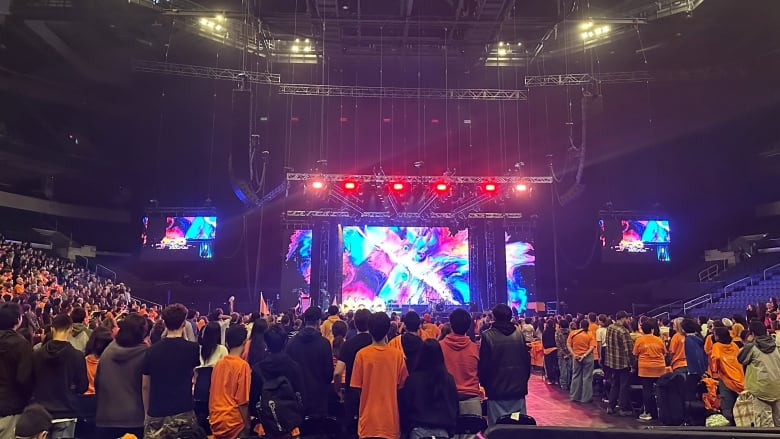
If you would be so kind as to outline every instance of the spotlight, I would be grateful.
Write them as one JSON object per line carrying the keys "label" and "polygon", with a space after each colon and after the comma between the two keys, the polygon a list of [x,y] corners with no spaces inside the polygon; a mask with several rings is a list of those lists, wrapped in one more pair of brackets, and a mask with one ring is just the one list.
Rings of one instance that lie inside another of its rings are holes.
{"label": "spotlight", "polygon": [[312,189],[319,190],[323,189],[325,187],[325,183],[324,181],[319,179],[314,179],[316,180],[312,180],[310,185]]}
{"label": "spotlight", "polygon": [[444,182],[436,182],[434,186],[435,191],[441,194],[448,192],[450,190],[450,186],[448,183]]}
{"label": "spotlight", "polygon": [[528,190],[528,186],[526,184],[522,183],[517,183],[515,186],[515,191],[518,192],[525,192]]}
{"label": "spotlight", "polygon": [[496,192],[498,188],[496,184],[492,182],[485,182],[487,183],[483,183],[482,188],[483,192],[488,193],[494,193]]}
{"label": "spotlight", "polygon": [[345,191],[353,191],[357,189],[358,185],[356,181],[352,180],[345,180],[342,185],[342,189]]}
{"label": "spotlight", "polygon": [[406,186],[404,182],[396,181],[398,182],[395,182],[391,183],[390,187],[393,191],[397,192],[401,192],[405,190]]}

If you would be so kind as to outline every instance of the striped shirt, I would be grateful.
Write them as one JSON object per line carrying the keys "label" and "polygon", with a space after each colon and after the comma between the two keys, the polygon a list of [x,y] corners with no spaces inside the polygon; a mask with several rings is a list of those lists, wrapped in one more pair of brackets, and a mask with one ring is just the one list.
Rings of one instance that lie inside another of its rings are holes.
{"label": "striped shirt", "polygon": [[606,366],[612,369],[621,369],[630,368],[632,363],[633,349],[633,342],[631,338],[629,330],[619,323],[614,323],[607,328],[606,341],[606,345],[604,362]]}

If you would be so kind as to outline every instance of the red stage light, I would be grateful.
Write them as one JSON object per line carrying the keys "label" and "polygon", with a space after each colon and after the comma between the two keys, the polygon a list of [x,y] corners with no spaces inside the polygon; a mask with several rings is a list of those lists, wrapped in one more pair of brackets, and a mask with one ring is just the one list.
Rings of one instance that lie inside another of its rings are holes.
{"label": "red stage light", "polygon": [[405,184],[402,182],[395,182],[391,184],[391,189],[397,192],[403,191],[405,188]]}
{"label": "red stage light", "polygon": [[497,186],[495,183],[489,182],[483,184],[483,191],[485,192],[492,193],[497,191]]}
{"label": "red stage light", "polygon": [[348,181],[343,182],[342,187],[345,191],[352,191],[358,188],[357,182],[350,180],[346,180]]}
{"label": "red stage light", "polygon": [[311,183],[311,187],[314,189],[319,190],[324,188],[325,186],[325,182],[321,180],[313,180]]}
{"label": "red stage light", "polygon": [[447,192],[450,188],[448,184],[444,182],[438,182],[440,183],[436,183],[434,187],[437,192]]}
{"label": "red stage light", "polygon": [[522,183],[518,183],[517,185],[516,183],[515,190],[518,192],[524,192],[528,190],[528,188],[526,184]]}

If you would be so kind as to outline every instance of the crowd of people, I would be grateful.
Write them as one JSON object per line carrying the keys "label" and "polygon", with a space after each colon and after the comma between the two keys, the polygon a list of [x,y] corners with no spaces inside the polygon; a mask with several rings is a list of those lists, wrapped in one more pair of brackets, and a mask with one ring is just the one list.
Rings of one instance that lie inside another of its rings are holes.
{"label": "crowd of people", "polygon": [[[686,408],[675,409],[662,389],[673,382],[683,382],[684,400],[703,399],[709,410],[721,413],[731,424],[738,423],[733,408],[743,392],[750,392],[754,426],[780,426],[780,355],[773,335],[779,328],[774,301],[730,318],[660,320],[619,312],[613,316],[601,314],[523,317],[501,303],[480,316],[457,308],[441,321],[410,311],[401,316],[362,309],[342,316],[334,305],[324,314],[319,307],[276,315],[234,313],[232,297],[228,314],[217,308],[205,316],[176,303],[161,310],[133,302],[126,286],[102,279],[72,264],[21,244],[4,243],[0,245],[0,273],[3,279],[0,309],[0,438],[202,438],[208,434],[218,439],[257,436],[274,439],[298,437],[306,419],[336,420],[343,437],[408,439],[454,437],[460,415],[485,416],[488,424],[499,423],[502,417],[526,413],[526,397],[532,369],[532,346],[541,345],[546,384],[565,390],[574,404],[594,402],[594,376],[604,373],[606,413],[634,417],[636,406],[629,391],[632,384],[641,384],[640,421],[685,414]],[[699,392],[699,383],[709,384]]]}

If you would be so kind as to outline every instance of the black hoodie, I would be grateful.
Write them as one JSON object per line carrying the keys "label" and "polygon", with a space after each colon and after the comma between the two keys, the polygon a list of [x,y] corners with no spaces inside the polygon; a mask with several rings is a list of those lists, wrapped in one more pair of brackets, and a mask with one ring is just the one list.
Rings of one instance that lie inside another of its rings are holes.
{"label": "black hoodie", "polygon": [[305,327],[297,335],[293,337],[287,345],[286,351],[289,356],[302,367],[302,374],[305,392],[303,401],[306,416],[319,415],[326,415],[328,411],[328,396],[332,388],[331,384],[333,377],[334,367],[332,350],[330,342],[322,336],[319,330],[312,327]]}
{"label": "black hoodie", "polygon": [[148,347],[144,344],[128,347],[121,346],[113,341],[104,351],[98,364],[95,380],[95,386],[97,397],[97,405],[96,424],[101,427],[128,427],[135,428],[143,426],[145,417],[142,396],[142,375],[144,358]]}
{"label": "black hoodie", "polygon": [[32,348],[29,342],[12,330],[0,331],[0,417],[20,414],[29,401],[32,384]]}
{"label": "black hoodie", "polygon": [[478,374],[480,382],[485,389],[487,398],[497,400],[516,400],[525,398],[528,392],[528,381],[530,377],[531,367],[530,351],[525,342],[523,334],[510,322],[498,322],[493,323],[491,328],[483,333],[480,345],[480,357],[478,365]]}
{"label": "black hoodie", "polygon": [[42,404],[52,416],[53,419],[76,418],[79,410],[79,398],[88,388],[86,365],[83,353],[74,348],[68,341],[51,340],[33,353],[33,368],[35,379],[35,384],[33,392],[33,401]]}
{"label": "black hoodie", "polygon": [[301,368],[290,356],[283,352],[281,353],[270,353],[262,360],[252,366],[252,372],[249,402],[250,411],[253,413],[257,403],[260,399],[264,376],[270,379],[280,376],[286,376],[294,391],[300,393],[303,399],[305,391],[302,375]]}

